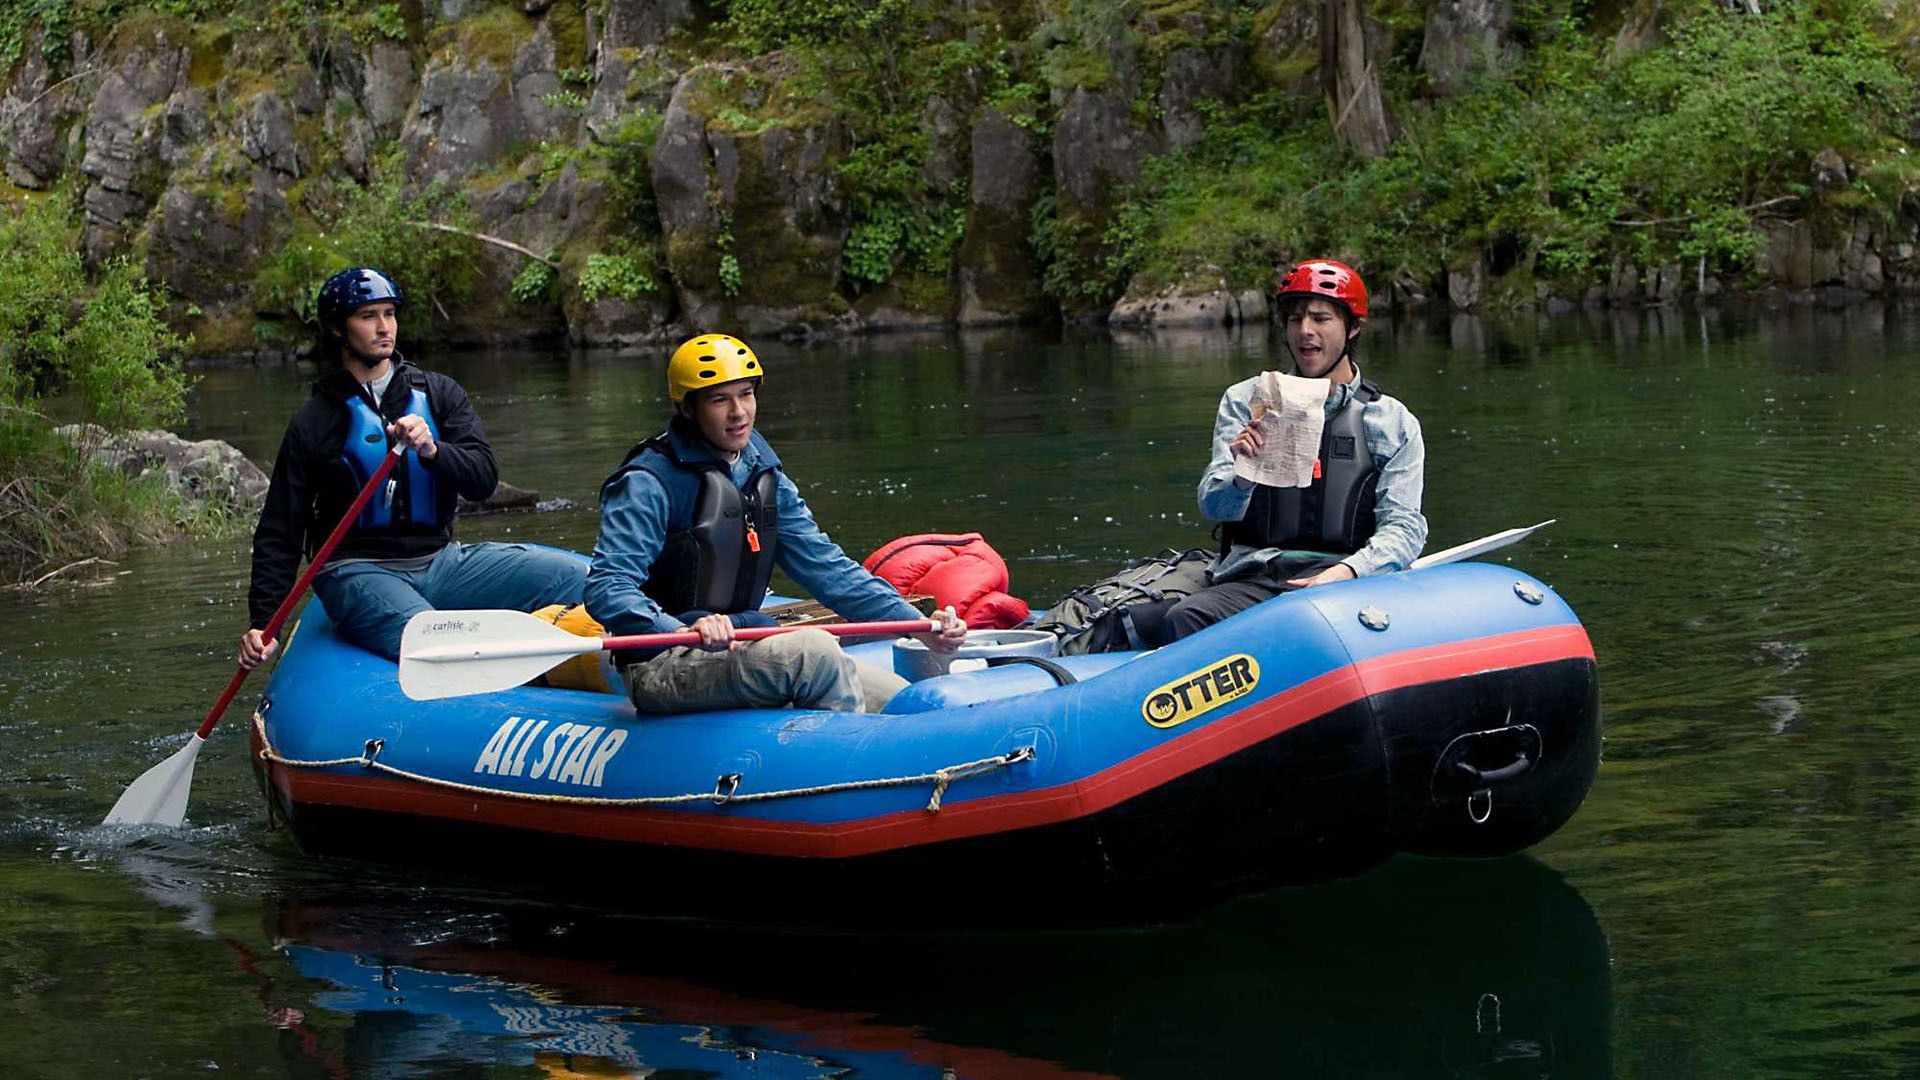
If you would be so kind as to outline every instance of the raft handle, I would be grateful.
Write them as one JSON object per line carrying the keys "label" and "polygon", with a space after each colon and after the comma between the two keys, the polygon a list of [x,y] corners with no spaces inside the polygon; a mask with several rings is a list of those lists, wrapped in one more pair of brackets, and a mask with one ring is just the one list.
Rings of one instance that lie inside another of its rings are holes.
{"label": "raft handle", "polygon": [[1061,686],[1072,685],[1077,681],[1076,676],[1064,666],[1048,658],[1035,656],[1008,656],[988,659],[988,667],[1000,667],[1015,664],[1023,664],[1039,668],[1047,673]]}
{"label": "raft handle", "polygon": [[1454,762],[1455,767],[1462,772],[1471,783],[1478,785],[1492,784],[1512,779],[1529,770],[1534,763],[1525,752],[1519,752],[1512,763],[1494,769],[1482,770],[1462,760]]}

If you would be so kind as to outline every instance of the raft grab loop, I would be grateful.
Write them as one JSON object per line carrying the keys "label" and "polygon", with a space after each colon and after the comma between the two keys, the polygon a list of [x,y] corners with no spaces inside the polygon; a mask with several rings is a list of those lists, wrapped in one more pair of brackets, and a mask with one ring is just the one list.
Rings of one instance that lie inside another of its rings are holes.
{"label": "raft grab loop", "polygon": [[267,735],[264,713],[256,710],[253,720],[262,749],[258,752],[261,760],[293,768],[329,768],[356,765],[400,778],[462,792],[553,804],[629,808],[675,805],[702,802],[723,805],[931,783],[934,787],[925,810],[937,814],[950,784],[1036,759],[1036,746],[1028,744],[994,756],[948,766],[916,775],[847,781],[773,791],[737,793],[743,775],[734,772],[717,777],[714,791],[670,796],[615,798],[520,792],[480,786],[416,773],[376,760],[385,745],[384,739],[368,739],[360,756],[320,760],[290,759],[276,752]]}
{"label": "raft grab loop", "polygon": [[[1501,1034],[1502,1023],[1501,1012],[1501,1001],[1497,995],[1489,992],[1481,994],[1476,1003],[1475,1012],[1475,1033],[1485,1035],[1489,1034],[1496,1035]],[[1488,1004],[1491,1004],[1491,1025],[1487,1023]]]}
{"label": "raft grab loop", "polygon": [[1451,804],[1464,795],[1468,818],[1477,826],[1490,820],[1493,808],[1493,788],[1499,784],[1514,781],[1532,771],[1542,761],[1544,748],[1541,733],[1532,724],[1508,724],[1500,727],[1462,734],[1450,741],[1437,758],[1431,788],[1431,797],[1435,805]]}
{"label": "raft grab loop", "polygon": [[1035,667],[1047,673],[1060,686],[1073,685],[1077,680],[1076,676],[1064,666],[1048,658],[1037,656],[1008,656],[989,659],[987,663],[989,668],[1022,665]]}

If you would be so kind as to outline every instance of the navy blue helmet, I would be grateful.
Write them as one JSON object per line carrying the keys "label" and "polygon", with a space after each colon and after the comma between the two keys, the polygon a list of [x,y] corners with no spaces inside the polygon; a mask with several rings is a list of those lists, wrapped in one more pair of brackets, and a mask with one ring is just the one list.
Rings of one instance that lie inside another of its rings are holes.
{"label": "navy blue helmet", "polygon": [[404,305],[404,296],[396,284],[381,271],[367,267],[356,267],[340,271],[329,277],[319,291],[317,299],[317,316],[322,326],[330,330],[336,329],[342,320],[361,307],[374,302],[391,302],[398,307]]}

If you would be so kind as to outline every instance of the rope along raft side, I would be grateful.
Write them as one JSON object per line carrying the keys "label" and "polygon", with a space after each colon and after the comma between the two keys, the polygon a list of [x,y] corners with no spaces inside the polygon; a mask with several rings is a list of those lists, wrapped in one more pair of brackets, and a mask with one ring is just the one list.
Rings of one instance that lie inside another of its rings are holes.
{"label": "rope along raft side", "polygon": [[290,759],[278,753],[267,736],[264,716],[256,710],[252,719],[262,747],[258,754],[263,761],[295,768],[329,768],[355,765],[400,778],[456,791],[544,803],[600,807],[633,808],[705,802],[724,805],[932,783],[933,787],[926,811],[938,813],[945,793],[952,782],[986,774],[1034,759],[1035,748],[1028,745],[997,755],[913,775],[840,782],[765,792],[737,793],[742,776],[735,772],[718,777],[713,792],[663,796],[617,798],[533,793],[499,789],[433,777],[392,766],[377,760],[386,743],[381,739],[367,739],[362,755],[321,760]]}

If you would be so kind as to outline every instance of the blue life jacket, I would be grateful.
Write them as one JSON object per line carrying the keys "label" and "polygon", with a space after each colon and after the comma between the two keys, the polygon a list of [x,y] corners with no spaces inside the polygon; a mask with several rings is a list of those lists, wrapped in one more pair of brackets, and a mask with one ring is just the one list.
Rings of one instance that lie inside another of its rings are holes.
{"label": "blue life jacket", "polygon": [[[390,472],[386,490],[375,494],[362,511],[354,527],[361,531],[387,530],[401,524],[437,529],[446,527],[451,522],[451,502],[443,509],[438,480],[416,454],[410,453]],[[354,394],[346,398],[347,428],[342,450],[343,461],[355,479],[356,487],[365,485],[389,451],[386,420],[370,404],[365,394]],[[405,413],[423,419],[437,442],[439,435],[424,388],[425,376],[413,374]]]}
{"label": "blue life jacket", "polygon": [[1223,551],[1235,543],[1251,547],[1347,554],[1359,551],[1376,531],[1375,511],[1379,470],[1366,446],[1362,421],[1363,405],[1384,396],[1378,385],[1360,379],[1346,405],[1326,420],[1312,483],[1308,488],[1280,488],[1257,484],[1242,520],[1222,525]]}
{"label": "blue life jacket", "polygon": [[766,596],[778,548],[778,456],[756,430],[750,437],[759,464],[743,486],[735,486],[727,466],[715,458],[692,425],[677,415],[667,430],[635,446],[603,484],[601,497],[628,472],[645,471],[660,483],[669,499],[666,537],[641,589],[669,614],[696,612],[735,614],[758,611]]}

